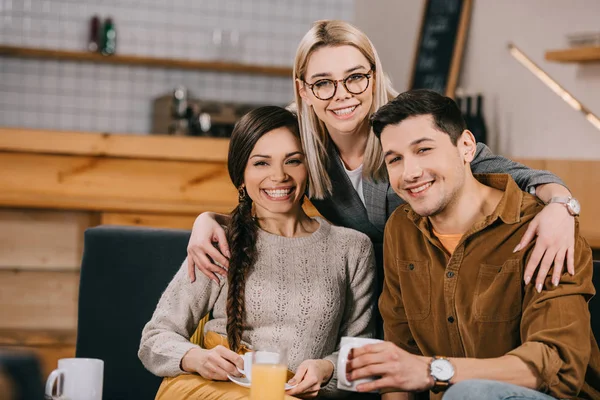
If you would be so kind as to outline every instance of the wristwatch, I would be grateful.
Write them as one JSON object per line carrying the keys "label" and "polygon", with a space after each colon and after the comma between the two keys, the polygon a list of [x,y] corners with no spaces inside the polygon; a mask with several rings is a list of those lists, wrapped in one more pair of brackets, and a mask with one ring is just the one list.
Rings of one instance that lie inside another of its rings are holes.
{"label": "wristwatch", "polygon": [[578,216],[580,214],[581,208],[580,204],[578,200],[572,197],[552,197],[548,203],[548,204],[553,203],[557,203],[565,205],[570,215],[574,216]]}
{"label": "wristwatch", "polygon": [[444,391],[450,386],[450,381],[454,375],[455,371],[453,366],[449,360],[443,357],[434,356],[430,363],[430,374],[434,380],[434,385],[431,392],[438,393]]}

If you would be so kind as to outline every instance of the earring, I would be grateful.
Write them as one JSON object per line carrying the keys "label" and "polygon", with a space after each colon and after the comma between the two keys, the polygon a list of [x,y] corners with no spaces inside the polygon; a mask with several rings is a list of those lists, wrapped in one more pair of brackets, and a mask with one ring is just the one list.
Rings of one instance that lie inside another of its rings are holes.
{"label": "earring", "polygon": [[238,189],[238,196],[239,202],[243,202],[246,200],[247,194],[244,186],[242,184]]}

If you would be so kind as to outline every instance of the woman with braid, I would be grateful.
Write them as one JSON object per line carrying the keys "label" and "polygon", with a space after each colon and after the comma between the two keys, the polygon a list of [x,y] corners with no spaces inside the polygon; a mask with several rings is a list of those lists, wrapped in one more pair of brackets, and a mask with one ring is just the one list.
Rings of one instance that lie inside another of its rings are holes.
{"label": "woman with braid", "polygon": [[[187,258],[161,297],[152,318],[143,330],[139,356],[146,368],[156,375],[165,377],[156,399],[246,399],[250,390],[228,381],[227,375],[241,376],[235,367],[244,367],[241,354],[254,348],[283,345],[288,348],[291,383],[298,385],[287,391],[285,398],[343,397],[337,389],[335,368],[339,341],[342,336],[373,336],[374,278],[375,269],[372,244],[367,236],[354,230],[333,226],[321,218],[310,218],[301,207],[310,180],[306,165],[308,161],[302,149],[296,116],[283,108],[271,106],[252,110],[237,123],[231,138],[228,157],[229,176],[239,192],[239,205],[233,210],[227,231],[231,252],[228,274],[217,283],[205,276],[191,283],[187,275]],[[202,347],[188,341],[202,317],[211,311],[213,317],[205,325]]]}

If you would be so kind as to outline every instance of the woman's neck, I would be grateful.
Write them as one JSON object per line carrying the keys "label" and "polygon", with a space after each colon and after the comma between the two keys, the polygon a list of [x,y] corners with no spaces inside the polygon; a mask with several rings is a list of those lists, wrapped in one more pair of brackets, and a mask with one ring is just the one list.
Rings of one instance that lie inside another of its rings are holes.
{"label": "woman's neck", "polygon": [[347,169],[352,171],[358,168],[362,165],[370,128],[369,125],[363,122],[354,132],[348,133],[341,133],[334,130],[328,130],[331,139],[335,145],[346,168]]}
{"label": "woman's neck", "polygon": [[285,237],[299,237],[308,236],[318,229],[319,223],[307,215],[301,207],[298,211],[291,213],[271,213],[265,210],[256,209],[256,218],[261,229],[269,233]]}

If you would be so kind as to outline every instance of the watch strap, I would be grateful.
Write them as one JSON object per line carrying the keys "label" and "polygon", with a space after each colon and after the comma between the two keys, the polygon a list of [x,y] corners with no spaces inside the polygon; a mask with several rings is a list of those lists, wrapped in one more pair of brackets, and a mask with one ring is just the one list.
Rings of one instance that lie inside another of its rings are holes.
{"label": "watch strap", "polygon": [[574,216],[578,216],[579,215],[579,211],[578,210],[573,208],[572,201],[573,201],[577,204],[578,204],[577,200],[572,197],[565,197],[555,196],[557,197],[552,197],[548,202],[547,204],[555,203],[564,204],[568,211],[570,215]]}
{"label": "watch strap", "polygon": [[565,204],[565,205],[570,201],[571,197],[560,197],[556,196],[558,197],[553,197],[549,200],[547,204],[556,203]]}

